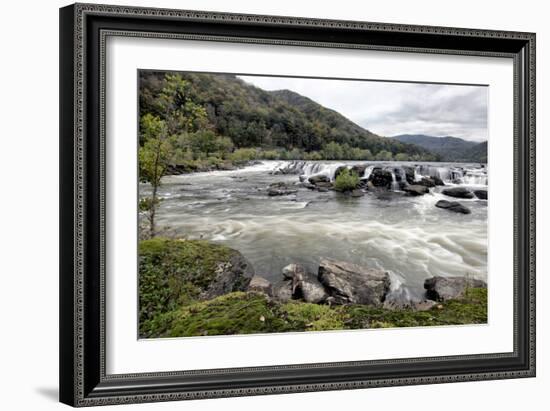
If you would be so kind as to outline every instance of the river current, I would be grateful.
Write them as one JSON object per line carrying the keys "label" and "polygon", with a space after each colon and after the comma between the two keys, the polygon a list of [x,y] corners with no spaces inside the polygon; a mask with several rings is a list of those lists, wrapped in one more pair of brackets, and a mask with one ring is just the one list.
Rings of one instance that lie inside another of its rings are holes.
{"label": "river current", "polygon": [[[429,194],[412,198],[396,188],[380,195],[368,192],[362,197],[356,198],[332,191],[320,192],[302,187],[299,181],[299,175],[325,174],[332,178],[336,167],[343,165],[363,164],[367,162],[299,162],[265,161],[239,170],[206,172],[164,177],[159,193],[163,200],[157,215],[158,227],[166,227],[173,236],[192,239],[204,239],[223,244],[238,250],[253,264],[256,273],[274,282],[281,281],[281,268],[290,263],[302,263],[315,273],[321,257],[327,257],[383,269],[392,273],[395,282],[419,291],[425,279],[432,276],[468,275],[486,280],[487,272],[487,201],[476,199],[455,199],[442,194],[443,187],[431,188]],[[401,165],[406,164],[416,167],[416,177],[436,175],[445,181],[446,186],[461,186],[479,189],[487,189],[487,169],[481,164],[403,163],[369,163],[388,167],[397,174]],[[283,181],[295,186],[297,194],[271,197],[266,194],[268,184]],[[460,202],[471,210],[471,215],[458,214],[434,207],[440,199]],[[274,172],[291,167],[298,169],[298,174],[278,174]],[[140,185],[140,194],[147,194],[148,186]],[[363,178],[367,178],[372,167],[367,167]]]}

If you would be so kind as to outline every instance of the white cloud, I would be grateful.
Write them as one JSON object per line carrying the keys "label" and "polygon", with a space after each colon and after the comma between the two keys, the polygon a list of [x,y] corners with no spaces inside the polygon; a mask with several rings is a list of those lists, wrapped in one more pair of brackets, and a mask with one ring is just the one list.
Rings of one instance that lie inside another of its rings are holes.
{"label": "white cloud", "polygon": [[337,111],[361,126],[383,136],[391,136],[401,134],[424,134],[436,136],[453,136],[475,141],[487,140],[487,87],[481,86],[405,83],[347,80],[315,79],[251,76],[238,76],[247,82],[266,90],[288,89],[308,97],[322,105]]}

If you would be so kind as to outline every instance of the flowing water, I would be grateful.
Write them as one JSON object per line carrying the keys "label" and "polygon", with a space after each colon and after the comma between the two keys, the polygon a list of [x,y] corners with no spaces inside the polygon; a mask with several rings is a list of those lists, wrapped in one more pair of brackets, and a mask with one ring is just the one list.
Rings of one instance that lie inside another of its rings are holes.
{"label": "flowing water", "polygon": [[[281,268],[290,263],[302,263],[315,273],[321,257],[329,257],[362,265],[381,268],[393,273],[394,283],[401,283],[414,290],[421,290],[424,279],[436,275],[468,275],[486,280],[487,266],[487,200],[454,199],[441,194],[442,187],[430,188],[430,194],[418,197],[411,197],[400,191],[397,184],[392,184],[392,189],[382,195],[367,192],[363,197],[355,198],[332,191],[320,192],[302,187],[299,181],[299,175],[323,174],[332,179],[337,168],[343,165],[366,164],[362,162],[265,161],[260,164],[233,171],[217,171],[165,177],[159,194],[163,199],[157,217],[158,227],[167,227],[177,236],[193,239],[201,238],[227,245],[240,251],[253,265],[257,274],[275,282],[281,280]],[[382,165],[392,171],[394,182],[403,177],[402,164],[414,166],[417,181],[424,176],[438,176],[449,186],[460,185],[473,188],[487,188],[487,169],[480,164],[404,163],[383,163],[369,162],[362,178],[368,178],[374,165]],[[470,208],[472,213],[467,216],[434,207],[439,199],[458,201]],[[296,194],[272,197],[267,195],[268,184],[285,181],[298,190]],[[140,191],[142,195],[147,195],[148,187],[142,184]],[[291,171],[297,174],[278,174],[279,170]]]}

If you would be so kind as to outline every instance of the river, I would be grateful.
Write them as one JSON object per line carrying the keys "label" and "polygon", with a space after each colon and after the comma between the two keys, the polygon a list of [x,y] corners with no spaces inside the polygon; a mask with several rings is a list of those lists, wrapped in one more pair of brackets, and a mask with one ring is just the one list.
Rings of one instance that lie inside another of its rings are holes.
{"label": "river", "polygon": [[[200,238],[224,244],[240,251],[254,266],[256,273],[274,282],[281,281],[281,268],[290,263],[302,263],[315,273],[321,257],[328,257],[367,266],[381,268],[390,272],[395,281],[420,292],[424,279],[431,276],[468,275],[485,280],[487,276],[487,201],[476,199],[454,199],[441,194],[442,187],[431,188],[429,194],[413,198],[395,188],[381,195],[367,192],[366,196],[355,198],[332,191],[320,192],[302,187],[299,182],[299,175],[272,174],[275,170],[295,167],[304,175],[325,174],[332,178],[335,169],[342,164],[350,165],[367,162],[300,162],[264,161],[259,164],[236,170],[207,172],[164,177],[159,195],[163,198],[157,217],[158,227],[167,227],[174,236],[192,239]],[[403,164],[414,165],[418,179],[424,175],[436,175],[444,180],[447,186],[460,186],[487,189],[487,168],[479,164],[407,163],[383,163],[377,163],[398,173]],[[298,192],[292,195],[272,197],[267,195],[268,184],[283,181],[296,186]],[[457,200],[469,208],[472,213],[467,215],[455,213],[434,207],[439,199]],[[139,189],[143,196],[149,190],[143,184]],[[368,177],[371,167],[367,167],[364,177]]]}

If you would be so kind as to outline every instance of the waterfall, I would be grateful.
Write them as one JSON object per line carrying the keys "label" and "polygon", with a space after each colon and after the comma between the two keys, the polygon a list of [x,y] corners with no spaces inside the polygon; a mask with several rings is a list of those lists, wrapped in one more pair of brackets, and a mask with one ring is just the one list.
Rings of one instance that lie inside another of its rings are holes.
{"label": "waterfall", "polygon": [[315,175],[323,175],[334,181],[336,171],[343,166],[349,169],[355,166],[365,166],[361,180],[369,180],[375,167],[381,167],[392,173],[392,190],[399,190],[400,186],[396,175],[398,172],[400,181],[406,181],[406,173],[405,169],[412,168],[414,173],[414,181],[419,181],[424,177],[438,177],[446,184],[483,185],[487,185],[488,181],[487,172],[487,168],[481,166],[478,168],[474,165],[455,165],[451,163],[447,165],[399,163],[383,163],[367,164],[357,161],[342,162],[338,161],[315,161],[297,160],[293,161],[275,161],[270,174],[294,174],[302,176],[304,180]]}
{"label": "waterfall", "polygon": [[363,180],[368,180],[374,168],[374,166],[372,165],[366,167],[364,173],[362,177]]}
{"label": "waterfall", "polygon": [[398,191],[399,187],[399,184],[397,182],[395,172],[394,170],[391,170],[392,182],[392,190],[394,191]]}

